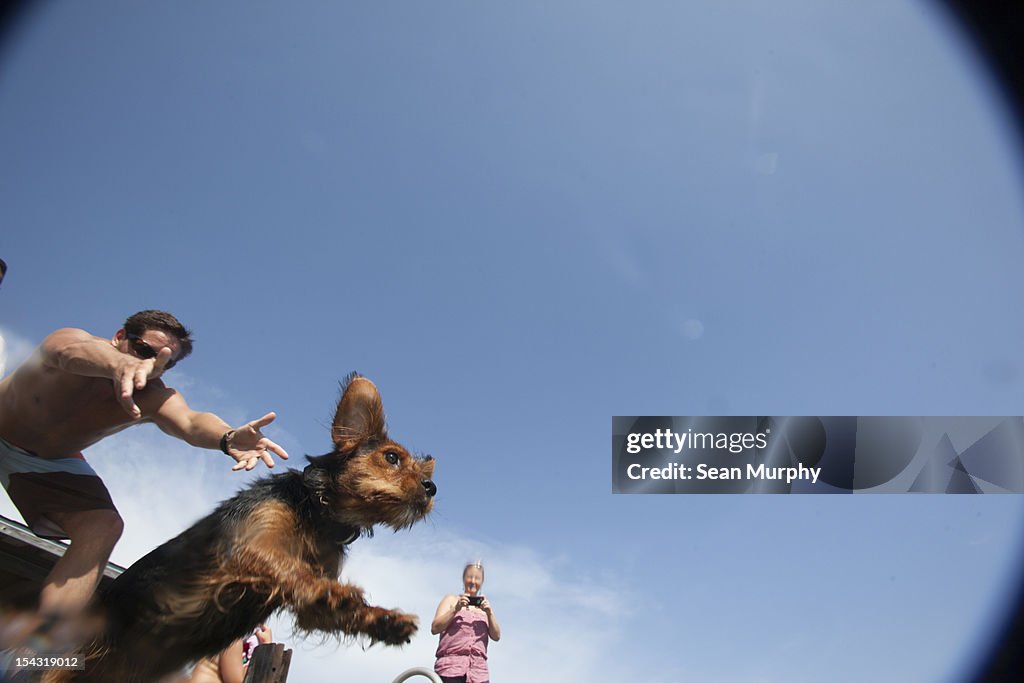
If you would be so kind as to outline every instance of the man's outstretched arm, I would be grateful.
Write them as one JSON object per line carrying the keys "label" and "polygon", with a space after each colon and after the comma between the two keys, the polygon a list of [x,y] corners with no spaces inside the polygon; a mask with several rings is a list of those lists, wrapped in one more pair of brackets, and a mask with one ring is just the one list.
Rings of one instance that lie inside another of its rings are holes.
{"label": "man's outstretched arm", "polygon": [[194,446],[209,449],[220,449],[224,446],[228,455],[237,462],[232,470],[252,470],[261,459],[267,467],[274,467],[273,453],[287,460],[288,453],[277,444],[264,436],[260,430],[277,417],[273,412],[238,427],[233,428],[217,415],[207,412],[198,412],[191,409],[178,391],[168,389],[169,394],[152,415],[152,420],[161,430]]}

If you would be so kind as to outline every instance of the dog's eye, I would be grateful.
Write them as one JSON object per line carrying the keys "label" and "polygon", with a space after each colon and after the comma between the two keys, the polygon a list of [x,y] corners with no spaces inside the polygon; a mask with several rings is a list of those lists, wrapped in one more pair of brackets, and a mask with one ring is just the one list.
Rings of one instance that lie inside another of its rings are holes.
{"label": "dog's eye", "polygon": [[384,454],[386,459],[389,464],[395,465],[399,464],[400,456],[396,452],[390,451]]}

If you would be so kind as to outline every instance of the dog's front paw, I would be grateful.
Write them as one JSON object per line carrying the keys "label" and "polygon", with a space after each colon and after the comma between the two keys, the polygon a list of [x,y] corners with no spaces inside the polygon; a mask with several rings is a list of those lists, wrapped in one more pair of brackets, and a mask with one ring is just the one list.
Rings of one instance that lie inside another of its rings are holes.
{"label": "dog's front paw", "polygon": [[377,608],[378,612],[374,617],[367,630],[368,635],[375,641],[391,645],[401,645],[409,643],[418,629],[418,618],[414,615],[408,614],[395,610],[388,610]]}
{"label": "dog's front paw", "polygon": [[334,582],[329,582],[325,593],[318,604],[332,610],[355,611],[367,605],[363,590],[353,585]]}

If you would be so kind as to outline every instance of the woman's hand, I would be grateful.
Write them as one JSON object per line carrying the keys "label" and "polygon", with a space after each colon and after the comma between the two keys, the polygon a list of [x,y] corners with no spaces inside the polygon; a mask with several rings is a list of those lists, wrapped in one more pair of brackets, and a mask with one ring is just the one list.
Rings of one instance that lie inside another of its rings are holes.
{"label": "woman's hand", "polygon": [[271,629],[263,624],[261,624],[256,628],[255,634],[260,644],[268,644],[273,643],[273,637]]}

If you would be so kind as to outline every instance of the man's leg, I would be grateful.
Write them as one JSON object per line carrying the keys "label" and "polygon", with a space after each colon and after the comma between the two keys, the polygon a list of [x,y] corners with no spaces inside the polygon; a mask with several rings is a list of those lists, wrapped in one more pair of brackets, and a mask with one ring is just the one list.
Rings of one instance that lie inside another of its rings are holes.
{"label": "man's leg", "polygon": [[[57,562],[43,583],[37,612],[10,617],[0,622],[0,649],[54,647],[53,653],[64,650],[61,646],[79,643],[95,625],[80,620],[101,577],[111,552],[123,529],[123,521],[114,509],[102,509],[82,512],[66,513],[49,512],[46,516],[65,530],[71,542],[65,553]],[[57,634],[52,628],[61,625]],[[41,638],[40,642],[32,643],[35,638]]]}
{"label": "man's leg", "polygon": [[116,510],[102,509],[97,510],[61,513],[52,512],[47,515],[69,535],[70,546],[45,579],[40,597],[39,610],[40,615],[76,615],[87,605],[101,578],[111,553],[123,530],[123,522]]}

